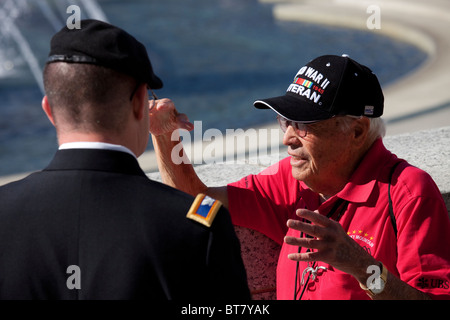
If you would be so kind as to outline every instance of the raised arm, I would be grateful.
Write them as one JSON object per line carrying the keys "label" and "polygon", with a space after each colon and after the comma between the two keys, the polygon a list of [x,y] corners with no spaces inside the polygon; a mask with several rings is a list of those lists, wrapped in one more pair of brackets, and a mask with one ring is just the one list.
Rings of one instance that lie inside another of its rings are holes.
{"label": "raised arm", "polygon": [[[173,102],[169,99],[163,99],[159,100],[149,100],[150,127],[150,131],[157,159],[158,166],[162,179],[164,183],[178,189],[195,196],[199,193],[204,193],[222,202],[223,205],[228,208],[228,203],[227,186],[208,188],[201,180],[198,176],[183,149],[180,150],[180,138],[178,129],[182,129],[191,131],[194,127],[185,114],[178,113]],[[175,164],[172,158],[172,151],[176,146],[179,151],[178,157],[181,157],[182,161],[180,164]]]}

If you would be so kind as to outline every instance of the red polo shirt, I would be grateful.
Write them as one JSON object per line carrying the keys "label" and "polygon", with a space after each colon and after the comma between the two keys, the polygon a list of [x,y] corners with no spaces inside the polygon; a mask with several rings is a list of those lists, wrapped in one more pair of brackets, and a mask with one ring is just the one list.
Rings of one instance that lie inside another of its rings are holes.
{"label": "red polo shirt", "polygon": [[[290,157],[286,158],[257,175],[251,175],[228,185],[229,208],[234,224],[259,231],[282,245],[277,268],[277,299],[294,299],[295,284],[297,272],[297,288],[296,299],[300,298],[302,275],[309,266],[304,262],[298,263],[288,259],[287,255],[298,251],[298,247],[288,245],[283,242],[284,235],[299,236],[299,231],[286,228],[286,223],[289,218],[298,218],[295,214],[296,209],[301,208],[316,210],[325,215],[329,213],[339,197],[349,204],[342,212],[339,222],[350,237],[362,246],[376,259],[383,262],[389,271],[410,285],[429,294],[434,298],[450,298],[450,221],[446,207],[440,192],[432,179],[427,173],[399,159],[385,148],[380,138],[367,153],[347,184],[339,193],[320,205],[319,196],[303,183],[294,179],[291,174]],[[301,299],[369,299],[355,278],[320,261],[313,265],[313,269],[319,267],[316,278],[309,280]],[[388,206],[388,179],[390,170],[398,161],[401,161],[392,178],[391,194],[398,231],[396,238],[390,218]]]}

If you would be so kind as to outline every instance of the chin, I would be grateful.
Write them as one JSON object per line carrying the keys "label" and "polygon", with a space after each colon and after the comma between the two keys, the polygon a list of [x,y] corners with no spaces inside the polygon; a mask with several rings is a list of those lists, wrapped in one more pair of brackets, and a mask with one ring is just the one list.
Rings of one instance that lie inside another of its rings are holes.
{"label": "chin", "polygon": [[291,170],[293,178],[300,181],[305,181],[305,180],[307,177],[307,175],[304,170],[301,170],[297,168],[293,167],[292,166],[292,170]]}

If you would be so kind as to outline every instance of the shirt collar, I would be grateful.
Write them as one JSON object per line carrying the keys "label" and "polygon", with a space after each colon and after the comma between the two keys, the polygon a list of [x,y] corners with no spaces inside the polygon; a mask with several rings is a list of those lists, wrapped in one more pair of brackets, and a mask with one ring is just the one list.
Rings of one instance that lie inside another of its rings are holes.
{"label": "shirt collar", "polygon": [[[376,140],[364,156],[362,160],[348,182],[341,191],[336,194],[333,198],[338,197],[350,202],[357,203],[366,203],[372,193],[379,176],[385,165],[388,162],[392,155],[385,147],[381,138]],[[308,208],[314,208],[318,207],[319,196],[301,181],[300,182],[302,197]]]}
{"label": "shirt collar", "polygon": [[361,203],[367,202],[382,171],[386,164],[393,154],[387,150],[384,145],[381,138],[378,138],[365,155],[355,171],[352,175],[349,181],[341,191],[336,195],[339,197],[350,202]]}
{"label": "shirt collar", "polygon": [[108,150],[124,152],[129,154],[136,158],[135,154],[129,149],[124,146],[120,145],[113,144],[101,142],[85,142],[81,141],[83,142],[75,142],[65,143],[61,145],[60,144],[59,150],[76,149],[95,149]]}

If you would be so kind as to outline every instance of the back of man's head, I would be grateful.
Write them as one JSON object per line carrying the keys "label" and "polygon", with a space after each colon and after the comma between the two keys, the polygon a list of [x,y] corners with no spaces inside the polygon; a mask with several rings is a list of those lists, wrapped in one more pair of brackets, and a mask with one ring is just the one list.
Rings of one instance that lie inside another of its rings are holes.
{"label": "back of man's head", "polygon": [[55,123],[63,124],[72,129],[87,131],[102,131],[119,130],[126,111],[130,111],[130,97],[139,85],[144,84],[153,89],[158,89],[163,86],[162,82],[154,73],[145,46],[125,31],[113,25],[97,20],[88,19],[81,21],[81,29],[69,29],[65,27],[55,34],[51,40],[50,51],[44,73],[44,84],[46,93]]}
{"label": "back of man's head", "polygon": [[72,130],[77,130],[85,132],[106,131],[119,132],[127,112],[130,108],[129,98],[137,82],[132,78],[111,69],[91,64],[78,64],[60,62],[47,64],[44,70],[44,85],[47,97],[56,123]]}

